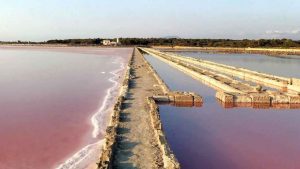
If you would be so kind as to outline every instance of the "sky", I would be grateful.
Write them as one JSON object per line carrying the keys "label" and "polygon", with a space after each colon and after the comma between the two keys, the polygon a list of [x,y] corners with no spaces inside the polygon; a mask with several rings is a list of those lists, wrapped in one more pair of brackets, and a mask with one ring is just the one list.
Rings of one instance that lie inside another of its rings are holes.
{"label": "sky", "polygon": [[0,41],[14,41],[18,40],[31,41],[44,41],[50,39],[83,38],[99,38],[132,37],[158,37],[177,36],[181,38],[208,38],[249,39],[272,38],[288,38],[300,40],[300,0],[0,0]]}

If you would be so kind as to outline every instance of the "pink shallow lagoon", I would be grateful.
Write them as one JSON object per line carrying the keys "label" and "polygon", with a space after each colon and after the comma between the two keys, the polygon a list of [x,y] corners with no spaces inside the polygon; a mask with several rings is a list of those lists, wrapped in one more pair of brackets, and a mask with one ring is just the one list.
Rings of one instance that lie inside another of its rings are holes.
{"label": "pink shallow lagoon", "polygon": [[0,156],[0,168],[11,169],[19,168],[28,169],[53,168],[68,168],[75,167],[84,168],[95,163],[98,157],[104,132],[109,119],[110,109],[114,102],[115,97],[118,93],[119,83],[126,67],[132,49],[126,48],[113,48],[109,49],[97,48],[72,48],[26,47],[0,47]]}

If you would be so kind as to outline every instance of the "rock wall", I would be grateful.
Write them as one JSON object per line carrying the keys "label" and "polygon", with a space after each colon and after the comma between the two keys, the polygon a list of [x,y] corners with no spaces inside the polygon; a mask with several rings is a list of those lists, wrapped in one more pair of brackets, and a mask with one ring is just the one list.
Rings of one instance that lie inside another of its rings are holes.
{"label": "rock wall", "polygon": [[174,154],[171,150],[169,145],[168,144],[166,137],[163,131],[159,113],[159,109],[155,101],[152,97],[148,97],[147,100],[147,104],[148,102],[149,109],[152,125],[154,129],[154,132],[160,148],[163,154],[162,153],[163,158],[164,166],[165,169],[179,169],[180,167],[180,165],[176,158]]}

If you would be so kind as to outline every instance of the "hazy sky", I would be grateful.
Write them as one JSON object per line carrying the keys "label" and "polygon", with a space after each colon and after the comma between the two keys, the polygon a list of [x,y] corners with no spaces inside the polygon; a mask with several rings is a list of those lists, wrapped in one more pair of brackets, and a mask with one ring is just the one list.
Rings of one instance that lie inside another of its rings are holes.
{"label": "hazy sky", "polygon": [[300,0],[0,0],[0,40],[28,40],[41,41],[49,39],[78,38],[113,37],[154,37],[177,36],[184,38],[228,38],[239,39],[248,38],[252,39],[263,38],[290,38],[300,40]]}

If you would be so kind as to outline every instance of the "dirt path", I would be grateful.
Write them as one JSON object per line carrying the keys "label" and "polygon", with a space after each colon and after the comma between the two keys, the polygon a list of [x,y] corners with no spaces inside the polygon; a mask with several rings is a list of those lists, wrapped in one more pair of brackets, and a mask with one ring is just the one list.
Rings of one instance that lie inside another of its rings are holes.
{"label": "dirt path", "polygon": [[158,146],[151,123],[150,118],[149,109],[147,108],[146,99],[147,96],[151,96],[155,93],[162,93],[162,89],[156,86],[157,82],[154,77],[153,74],[149,73],[149,68],[145,64],[143,57],[136,49],[133,56],[132,75],[135,77],[130,81],[129,90],[129,98],[125,100],[123,110],[120,114],[120,122],[118,130],[118,143],[115,155],[114,156],[114,168],[120,168],[124,169],[129,168],[138,168],[142,169],[155,168],[162,168],[161,166],[163,165],[161,157],[161,152]]}

